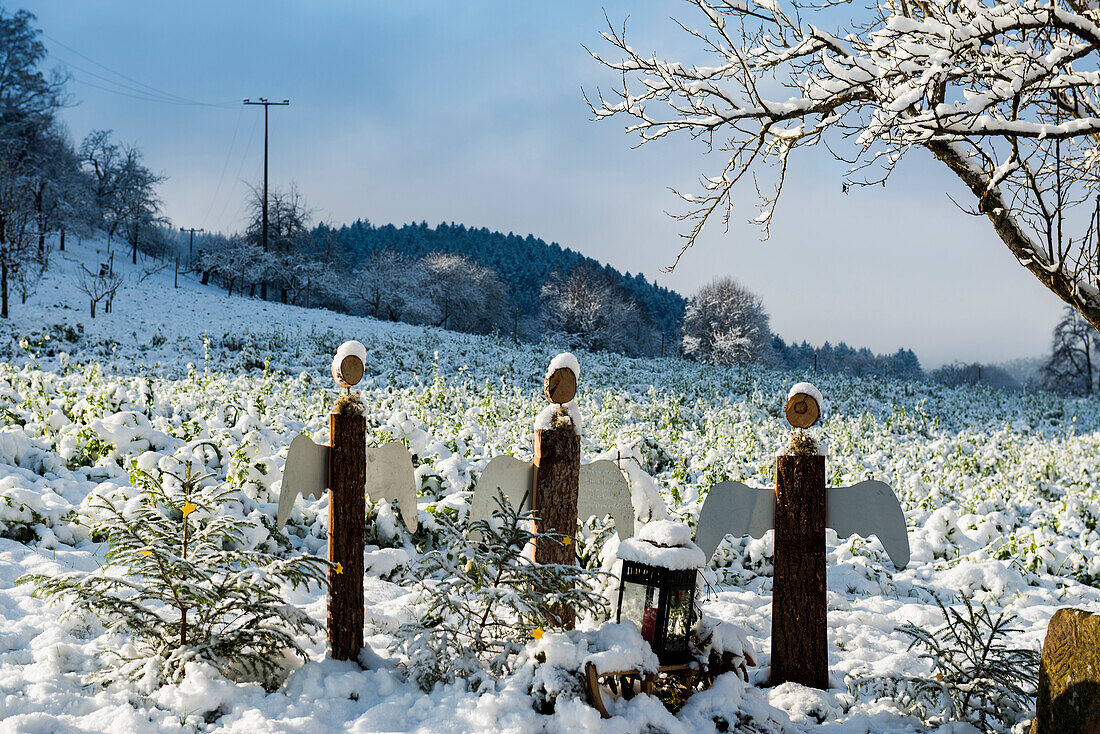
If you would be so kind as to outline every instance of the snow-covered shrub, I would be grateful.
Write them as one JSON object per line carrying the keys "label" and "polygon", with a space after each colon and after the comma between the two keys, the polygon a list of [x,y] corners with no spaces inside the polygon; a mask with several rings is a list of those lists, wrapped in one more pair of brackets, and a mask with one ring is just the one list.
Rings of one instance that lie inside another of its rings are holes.
{"label": "snow-covered shrub", "polygon": [[748,683],[747,667],[756,665],[755,652],[745,631],[736,625],[702,614],[695,623],[691,636],[693,654],[696,659],[707,663],[713,675],[724,672],[735,671]]}
{"label": "snow-covered shrub", "polygon": [[911,638],[909,649],[921,649],[919,656],[931,662],[931,675],[854,678],[848,686],[855,692],[868,692],[877,698],[892,698],[927,724],[937,726],[949,721],[968,722],[985,731],[1007,730],[1030,708],[1035,695],[1034,688],[1038,673],[1039,654],[1033,650],[1007,647],[1002,639],[1015,630],[1010,625],[1016,616],[1003,611],[994,619],[984,603],[976,607],[964,596],[965,612],[947,607],[935,596],[946,623],[934,631],[909,623],[895,629]]}
{"label": "snow-covered shrub", "polygon": [[72,471],[83,466],[96,466],[100,460],[109,455],[113,448],[111,444],[101,439],[96,432],[89,428],[81,428],[75,435],[75,446],[71,448],[65,466]]}
{"label": "snow-covered shrub", "polygon": [[249,548],[248,537],[263,529],[225,507],[237,500],[237,491],[204,481],[211,476],[195,472],[192,462],[165,457],[159,469],[134,469],[130,476],[134,486],[109,497],[94,495],[88,500],[91,512],[85,520],[93,537],[107,542],[106,563],[90,573],[72,572],[56,576],[26,575],[16,583],[34,583],[36,596],[67,603],[61,617],[88,614],[99,618],[108,628],[130,632],[136,643],[104,654],[107,666],[92,677],[103,682],[130,678],[148,693],[166,682],[179,682],[189,662],[207,662],[229,677],[275,686],[287,651],[306,657],[295,635],[314,633],[319,623],[282,599],[282,588],[324,583],[328,562],[318,557],[298,555],[287,559]]}
{"label": "snow-covered shrub", "polygon": [[422,555],[414,570],[421,579],[416,608],[419,620],[399,627],[393,648],[404,656],[409,677],[426,691],[439,682],[462,680],[474,690],[480,690],[489,679],[510,674],[526,642],[554,624],[561,606],[571,607],[578,617],[603,617],[609,604],[593,587],[600,573],[573,565],[535,564],[526,551],[531,541],[572,543],[573,539],[554,533],[532,531],[533,511],[517,512],[500,493],[496,499],[498,507],[489,519],[470,522],[466,533],[444,512],[435,517],[445,541],[436,549]]}
{"label": "snow-covered shrub", "polygon": [[530,693],[534,707],[545,713],[550,712],[559,700],[585,698],[585,665],[592,663],[598,674],[636,669],[641,674],[656,675],[659,665],[657,657],[641,634],[636,624],[630,621],[622,623],[607,622],[592,630],[575,630],[547,633],[529,642],[517,662],[517,668],[530,670]]}

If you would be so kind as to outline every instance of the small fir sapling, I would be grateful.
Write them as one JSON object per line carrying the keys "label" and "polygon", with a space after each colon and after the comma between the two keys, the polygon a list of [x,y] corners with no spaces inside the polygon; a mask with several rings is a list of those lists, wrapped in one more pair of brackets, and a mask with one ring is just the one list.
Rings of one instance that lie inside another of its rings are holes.
{"label": "small fir sapling", "polygon": [[295,636],[315,633],[321,626],[301,610],[283,601],[282,588],[325,583],[328,561],[312,555],[283,558],[246,547],[246,538],[256,530],[256,523],[224,511],[225,505],[237,500],[238,490],[205,482],[212,475],[195,472],[192,462],[176,460],[177,470],[134,468],[130,475],[134,490],[117,497],[91,496],[87,523],[93,537],[106,541],[106,563],[91,573],[75,571],[54,576],[25,575],[17,583],[34,583],[38,597],[67,603],[61,618],[84,614],[98,617],[108,628],[128,632],[136,643],[104,654],[107,666],[91,676],[97,681],[133,680],[146,692],[182,678],[188,661],[206,661],[232,679],[258,681],[270,690],[277,687],[286,652],[308,657]]}
{"label": "small fir sapling", "polygon": [[404,656],[409,677],[427,692],[438,682],[464,681],[472,690],[480,690],[488,681],[512,673],[517,657],[531,638],[538,639],[557,617],[555,611],[563,605],[571,607],[579,617],[605,618],[610,606],[597,589],[603,573],[572,565],[534,564],[527,549],[535,539],[549,539],[569,546],[574,539],[555,533],[533,531],[534,511],[517,512],[500,492],[491,518],[471,522],[465,532],[447,513],[436,516],[442,541],[438,549],[423,554],[413,570],[421,579],[417,603],[418,621],[400,626],[392,648]]}
{"label": "small fir sapling", "polygon": [[1017,629],[1010,626],[1016,615],[1003,611],[994,619],[984,603],[976,607],[964,596],[965,611],[947,608],[939,597],[933,595],[945,619],[944,625],[933,631],[910,623],[895,628],[911,638],[909,649],[921,649],[920,657],[932,662],[933,675],[913,676],[857,677],[848,683],[854,693],[869,693],[876,698],[891,698],[928,725],[937,726],[950,721],[971,723],[983,731],[1008,730],[1033,704],[1040,656],[1035,650],[1007,647],[1002,639]]}

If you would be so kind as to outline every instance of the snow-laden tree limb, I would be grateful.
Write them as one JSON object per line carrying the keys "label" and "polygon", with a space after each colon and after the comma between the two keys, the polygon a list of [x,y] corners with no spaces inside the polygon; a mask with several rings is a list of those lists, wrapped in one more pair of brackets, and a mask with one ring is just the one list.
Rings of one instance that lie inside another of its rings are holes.
{"label": "snow-laden tree limb", "polygon": [[[592,56],[622,77],[614,96],[586,97],[597,120],[621,115],[632,119],[626,131],[640,135],[642,145],[678,132],[700,138],[723,155],[719,171],[702,177],[699,193],[677,192],[689,206],[675,217],[690,223],[677,262],[713,215],[728,225],[734,187],[746,177],[756,186],[763,205],[751,218],[767,235],[793,150],[827,142],[833,155],[851,164],[844,187],[884,182],[900,159],[913,148],[925,148],[961,180],[976,199],[970,213],[987,217],[1012,254],[1050,289],[1100,329],[1100,11],[1073,0],[885,0],[861,13],[854,8],[848,27],[836,35],[823,29],[826,22],[835,24],[840,1],[799,2],[787,9],[774,0],[688,0],[707,22],[704,31],[679,24],[700,42],[711,63],[704,66],[639,55],[612,25],[603,35],[618,57]],[[760,188],[769,168],[771,187]]]}

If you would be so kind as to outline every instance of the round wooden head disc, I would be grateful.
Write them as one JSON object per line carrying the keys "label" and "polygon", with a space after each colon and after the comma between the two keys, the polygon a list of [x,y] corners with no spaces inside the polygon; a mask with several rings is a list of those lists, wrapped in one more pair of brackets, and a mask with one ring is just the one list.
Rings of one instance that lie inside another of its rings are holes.
{"label": "round wooden head disc", "polygon": [[576,377],[573,371],[567,368],[561,368],[554,371],[544,382],[544,391],[546,396],[552,403],[563,404],[570,402],[576,396],[577,384]]}
{"label": "round wooden head disc", "polygon": [[785,416],[790,424],[797,428],[809,428],[817,422],[820,416],[820,409],[815,399],[806,393],[798,393],[788,399],[784,407]]}
{"label": "round wooden head disc", "polygon": [[347,355],[337,364],[333,364],[333,378],[341,387],[349,389],[360,382],[364,374],[364,365],[361,359],[355,355]]}

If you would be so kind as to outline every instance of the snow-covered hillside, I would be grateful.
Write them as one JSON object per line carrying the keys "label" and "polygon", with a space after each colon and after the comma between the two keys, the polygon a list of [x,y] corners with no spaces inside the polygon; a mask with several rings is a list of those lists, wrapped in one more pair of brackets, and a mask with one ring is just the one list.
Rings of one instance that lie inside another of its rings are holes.
{"label": "snow-covered hillside", "polygon": [[[175,289],[171,268],[151,274],[114,259],[127,278],[110,313],[92,319],[75,283],[77,266],[98,264],[94,243],[61,252],[35,296],[0,327],[0,568],[0,732],[14,731],[384,731],[632,731],[706,732],[750,715],[759,731],[888,732],[922,730],[920,722],[868,687],[849,692],[850,680],[930,672],[896,627],[906,622],[933,629],[942,619],[933,595],[956,602],[963,596],[1019,616],[1010,643],[1038,650],[1049,618],[1060,605],[1099,608],[1100,496],[1094,479],[1100,440],[1100,405],[1091,401],[894,381],[703,367],[673,360],[638,360],[580,353],[584,457],[619,459],[642,517],[669,515],[693,524],[708,487],[727,478],[765,487],[774,481],[774,455],[788,440],[781,407],[791,385],[810,377],[824,395],[825,419],[817,434],[827,447],[829,483],[847,485],[870,475],[892,485],[905,506],[913,555],[908,569],[896,572],[876,539],[828,537],[829,641],[833,688],[821,692],[788,684],[768,690],[727,675],[674,716],[646,696],[618,705],[607,722],[581,700],[560,700],[552,716],[532,709],[526,669],[479,696],[452,685],[426,695],[385,662],[394,629],[410,617],[410,594],[394,564],[418,552],[389,507],[374,507],[366,577],[368,641],[376,653],[370,668],[324,660],[324,639],[301,640],[313,658],[272,694],[253,684],[233,684],[205,667],[147,697],[125,688],[102,689],[83,682],[104,649],[125,645],[124,636],[93,621],[58,621],[58,610],[13,583],[22,574],[96,568],[106,551],[78,520],[92,510],[87,498],[128,487],[130,463],[191,449],[201,439],[219,447],[201,459],[217,479],[242,488],[244,515],[274,517],[287,445],[300,432],[327,439],[327,413],[336,394],[326,370],[338,344],[356,338],[369,350],[363,387],[371,444],[398,437],[414,452],[421,489],[419,519],[429,524],[436,507],[465,508],[469,491],[491,457],[506,453],[529,460],[544,368],[560,344],[514,345],[506,338],[468,336],[232,297],[182,276]],[[725,541],[708,573],[705,612],[743,627],[759,655],[750,681],[761,684],[768,674],[772,539]],[[252,538],[254,544],[287,543],[295,550],[324,554],[327,501],[298,501],[285,539]],[[325,593],[315,587],[287,598],[323,622]],[[614,538],[601,549],[604,559],[614,552]]]}

